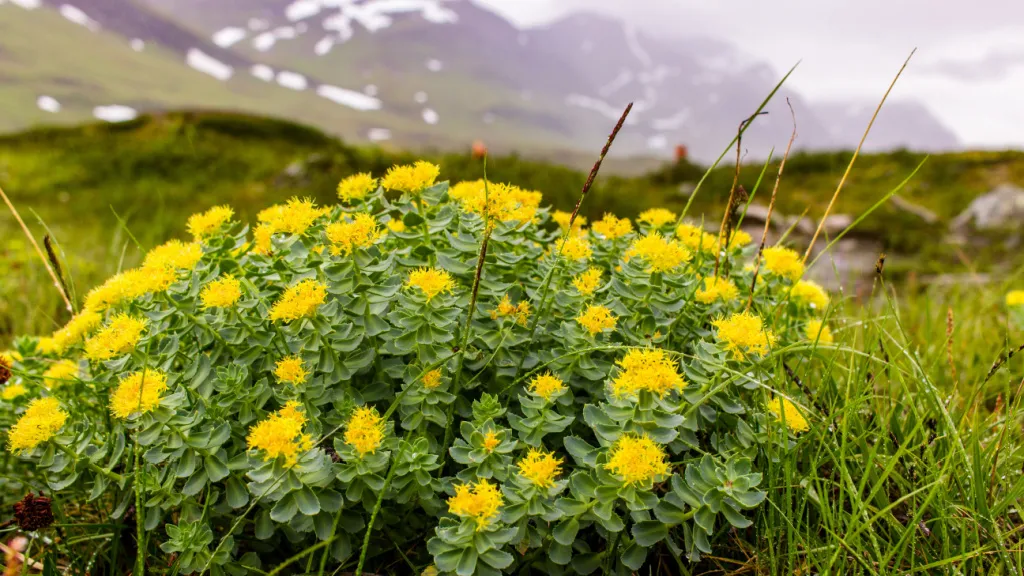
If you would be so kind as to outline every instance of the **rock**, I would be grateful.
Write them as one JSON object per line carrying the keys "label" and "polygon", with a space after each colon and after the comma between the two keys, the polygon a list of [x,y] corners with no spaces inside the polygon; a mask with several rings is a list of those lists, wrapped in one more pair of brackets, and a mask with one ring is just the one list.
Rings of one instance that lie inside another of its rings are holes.
{"label": "rock", "polygon": [[1020,224],[1024,219],[1024,190],[1011,184],[1002,184],[991,191],[973,200],[968,207],[951,222],[951,227],[955,230],[962,230],[970,226],[982,230],[1005,228]]}

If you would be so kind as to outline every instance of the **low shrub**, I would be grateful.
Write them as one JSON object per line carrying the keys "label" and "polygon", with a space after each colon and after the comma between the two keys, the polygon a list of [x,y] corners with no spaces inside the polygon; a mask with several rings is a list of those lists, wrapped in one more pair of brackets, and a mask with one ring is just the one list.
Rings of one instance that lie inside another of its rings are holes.
{"label": "low shrub", "polygon": [[[513,573],[531,569],[553,574],[641,571],[652,550],[666,550],[680,562],[696,561],[734,528],[742,531],[766,495],[761,485],[766,446],[783,453],[808,426],[809,412],[789,398],[769,392],[773,349],[803,355],[833,340],[824,316],[830,296],[817,285],[804,281],[801,256],[784,247],[759,248],[741,231],[724,242],[664,209],[645,212],[634,222],[609,215],[591,224],[541,206],[541,194],[485,181],[437,184],[438,168],[423,162],[392,168],[380,181],[368,174],[353,175],[338,186],[340,205],[325,208],[298,197],[262,211],[254,228],[234,221],[231,207],[215,207],[188,220],[192,242],[172,240],[149,251],[140,267],[122,272],[92,290],[71,322],[48,337],[20,337],[7,356],[0,425],[8,429],[8,450],[19,458],[2,482],[10,490],[45,486],[61,504],[62,521],[107,523],[135,533],[136,573],[262,574],[271,567],[300,571],[373,570],[399,561],[418,571],[458,575]],[[95,565],[94,570],[125,573],[119,565]]]}

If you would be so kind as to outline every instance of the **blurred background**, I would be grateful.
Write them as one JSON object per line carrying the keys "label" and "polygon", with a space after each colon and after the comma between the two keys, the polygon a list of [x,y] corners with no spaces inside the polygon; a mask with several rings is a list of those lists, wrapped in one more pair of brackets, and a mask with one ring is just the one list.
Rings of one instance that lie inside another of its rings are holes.
{"label": "blurred background", "polygon": [[[230,202],[245,219],[269,204],[297,194],[331,203],[337,180],[357,170],[381,173],[394,163],[424,157],[441,163],[443,176],[455,180],[482,177],[484,154],[488,156],[488,177],[541,191],[555,208],[570,209],[607,134],[627,103],[635,105],[583,213],[592,219],[610,211],[629,217],[655,205],[681,211],[694,221],[717,221],[732,183],[733,150],[694,197],[696,183],[789,69],[800,64],[743,137],[741,183],[754,197],[744,225],[759,235],[779,160],[793,129],[791,103],[799,132],[782,182],[771,240],[785,233],[797,245],[812,234],[879,101],[911,49],[917,51],[876,121],[856,167],[824,229],[831,239],[874,208],[812,271],[819,281],[857,293],[869,281],[881,252],[894,278],[923,283],[973,283],[1020,274],[1021,223],[1024,219],[1024,106],[1024,3],[1009,0],[825,3],[808,0],[704,2],[667,0],[0,0],[0,182],[38,239],[49,235],[80,293],[118,268],[133,264],[140,251],[183,231],[188,213]],[[26,239],[6,211],[0,214],[0,259],[11,273],[0,276],[0,342],[15,332],[51,330],[65,315]]]}

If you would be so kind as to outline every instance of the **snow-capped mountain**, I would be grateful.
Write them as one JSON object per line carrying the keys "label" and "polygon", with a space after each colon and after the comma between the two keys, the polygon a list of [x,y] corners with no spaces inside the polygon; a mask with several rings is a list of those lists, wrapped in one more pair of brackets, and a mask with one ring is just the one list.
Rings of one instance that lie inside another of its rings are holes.
{"label": "snow-capped mountain", "polygon": [[[12,0],[21,8],[41,6],[94,33],[121,37],[127,49],[158,51],[177,60],[194,75],[255,96],[237,105],[313,122],[353,140],[392,140],[408,146],[449,146],[481,139],[495,149],[530,149],[537,146],[594,149],[629,101],[636,104],[616,147],[617,153],[669,155],[676,145],[684,145],[698,159],[714,158],[734,135],[741,120],[750,114],[778,81],[778,73],[728,44],[708,39],[665,41],[616,20],[580,13],[539,28],[521,29],[468,0]],[[787,97],[797,112],[801,147],[832,148],[855,146],[863,127],[853,105],[819,107],[784,87],[744,138],[751,156],[764,156],[771,146],[783,147],[791,131]],[[887,135],[870,143],[880,148],[896,145],[933,148],[956,147],[956,139],[921,105],[903,105],[914,114],[887,114],[875,128]],[[142,108],[160,108],[160,98],[155,98]]]}

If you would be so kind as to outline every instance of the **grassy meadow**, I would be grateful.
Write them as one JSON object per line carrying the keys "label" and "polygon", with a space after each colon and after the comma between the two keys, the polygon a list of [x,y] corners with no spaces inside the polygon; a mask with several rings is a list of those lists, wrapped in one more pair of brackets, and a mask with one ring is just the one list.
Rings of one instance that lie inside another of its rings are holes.
{"label": "grassy meadow", "polygon": [[[658,540],[640,534],[651,518],[644,508],[622,510],[627,527],[621,534],[596,521],[592,534],[569,546],[573,561],[560,562],[544,522],[537,519],[538,547],[509,548],[517,573],[692,574],[1019,574],[1024,568],[1024,522],[1019,511],[1024,493],[1024,306],[1007,306],[1007,292],[1024,289],[1024,258],[998,242],[956,250],[941,239],[948,223],[974,197],[1004,180],[1024,182],[1024,153],[974,152],[932,156],[899,194],[937,214],[939,221],[931,224],[887,204],[872,213],[854,230],[898,255],[872,277],[866,294],[831,293],[828,306],[811,312],[828,325],[834,338],[781,340],[768,356],[744,363],[721,357],[723,379],[750,383],[737,397],[751,413],[771,415],[759,407],[774,397],[792,400],[809,425],[794,434],[772,428],[749,449],[765,500],[746,514],[751,523],[717,521],[709,531],[713,552],[690,561],[691,524],[672,525]],[[296,195],[334,206],[338,180],[360,171],[382,176],[390,166],[416,160],[412,155],[349,146],[303,126],[227,114],[175,113],[114,125],[39,130],[0,138],[0,182],[37,238],[52,234],[76,302],[113,273],[139,265],[147,251],[171,238],[187,238],[187,216],[224,203],[234,207],[237,221],[255,224],[259,211]],[[55,499],[56,525],[30,535],[29,557],[70,573],[139,573],[138,542],[155,558],[140,565],[151,574],[189,573],[178,554],[170,567],[155,560],[165,531],[111,513],[114,501],[88,499],[88,488],[72,487]],[[354,503],[344,505],[361,519],[352,534],[354,553],[329,566],[325,546],[282,537],[282,557],[251,547],[275,562],[226,574],[429,573],[435,561],[422,540],[370,535],[363,527],[401,534],[402,518],[377,518]],[[0,350],[22,335],[46,335],[64,325],[70,317],[36,256],[9,215],[3,213],[0,252]],[[608,212],[633,219],[649,208],[664,207],[679,215],[688,200],[679,185],[698,181],[705,169],[681,162],[638,176],[609,162],[581,210],[591,223]],[[776,205],[784,214],[820,217],[851,155],[818,153],[789,157]],[[862,215],[913,172],[925,156],[904,152],[861,156],[833,213]],[[587,176],[582,171],[519,157],[489,158],[487,179],[543,192],[543,204],[570,211]],[[0,459],[3,522],[26,490],[47,490],[45,473],[6,452]],[[689,220],[719,221],[734,174],[730,166],[712,170],[687,214]],[[426,154],[453,183],[483,177],[483,163],[465,154]],[[765,325],[782,335],[798,316],[785,289],[759,308]],[[700,434],[700,450],[672,455],[670,465],[680,470],[700,460],[699,454],[726,455],[720,436]],[[651,345],[642,305],[622,297],[620,316],[637,315],[636,340],[614,341],[620,347]],[[243,516],[237,523],[213,523],[212,556],[230,532],[243,541],[259,522]],[[992,273],[977,283],[926,284],[916,278],[939,272]],[[756,183],[765,166],[747,165],[739,181],[765,205],[771,186]],[[566,328],[552,325],[517,342],[528,349],[531,338],[567,338]],[[736,256],[735,275],[741,309],[751,282]],[[476,360],[468,364],[496,382],[521,382]],[[713,342],[710,318],[692,316],[693,334]],[[208,517],[198,500],[165,519]],[[449,443],[425,425],[414,428],[432,446]],[[544,306],[531,276],[521,297],[534,296],[535,315]],[[477,254],[467,248],[461,256],[469,286]],[[702,355],[687,344],[676,344],[686,365]],[[576,303],[562,294],[553,298],[556,316]],[[649,489],[661,498],[672,490],[666,480]],[[469,420],[469,401],[454,404],[457,416]],[[548,446],[567,458],[572,449],[554,441]],[[233,246],[226,239],[219,253],[229,263]],[[765,182],[773,182],[778,162],[767,164]],[[496,284],[483,289],[483,298],[501,296]],[[18,527],[5,523],[0,537],[14,536]],[[642,569],[629,555],[643,548]],[[475,399],[491,384],[464,392]],[[541,231],[535,241],[559,238]],[[143,453],[136,443],[134,469]]]}

